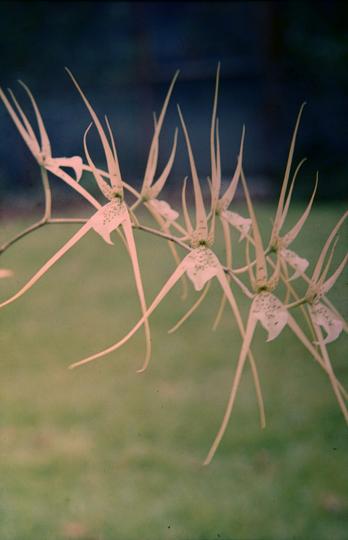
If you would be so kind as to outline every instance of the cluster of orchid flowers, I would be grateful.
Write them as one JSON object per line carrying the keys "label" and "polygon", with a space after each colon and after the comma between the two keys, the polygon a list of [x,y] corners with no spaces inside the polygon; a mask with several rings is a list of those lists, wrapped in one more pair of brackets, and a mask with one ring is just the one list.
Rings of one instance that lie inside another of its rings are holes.
{"label": "cluster of orchid flowers", "polygon": [[[218,326],[226,303],[230,306],[242,339],[242,344],[232,382],[229,398],[220,428],[204,463],[208,464],[215,454],[229,421],[246,360],[250,362],[259,410],[261,427],[265,427],[265,415],[261,387],[254,357],[251,348],[255,328],[258,321],[268,333],[267,342],[277,338],[287,324],[327,375],[345,419],[348,424],[347,392],[335,376],[327,346],[348,328],[342,317],[326,296],[341,274],[347,262],[347,254],[336,269],[330,273],[338,233],[348,214],[342,216],[328,237],[310,277],[306,273],[309,262],[288,248],[301,231],[310,213],[317,187],[318,178],[305,211],[295,225],[285,233],[281,232],[285,224],[297,175],[305,160],[301,161],[291,176],[291,171],[297,133],[304,104],[300,110],[293,134],[277,209],[274,219],[268,247],[264,247],[245,176],[243,165],[243,149],[245,132],[243,128],[235,173],[223,194],[220,155],[219,126],[217,107],[220,65],[218,66],[213,104],[210,134],[211,173],[208,179],[210,199],[207,211],[186,125],[180,107],[178,112],[188,154],[195,203],[194,220],[190,215],[186,199],[187,177],[182,184],[182,224],[178,213],[166,201],[159,198],[174,163],[178,132],[176,128],[170,155],[162,172],[157,173],[160,134],[168,105],[178,73],[174,77],[168,91],[159,117],[154,116],[154,131],[140,192],[123,180],[120,169],[113,135],[107,116],[103,124],[71,72],[67,70],[86,106],[92,120],[82,137],[86,162],[80,156],[66,157],[53,157],[50,143],[40,111],[29,89],[21,82],[31,102],[37,123],[38,136],[12,91],[8,90],[12,103],[0,87],[0,97],[23,139],[39,165],[45,196],[45,208],[43,218],[0,247],[0,253],[27,234],[44,225],[73,222],[82,224],[81,228],[51,257],[18,292],[0,304],[0,309],[15,301],[31,288],[58,260],[92,229],[112,246],[111,233],[116,231],[125,245],[131,260],[142,316],[125,337],[103,350],[72,364],[72,369],[103,357],[122,347],[143,325],[145,332],[146,347],[144,360],[139,372],[145,371],[151,356],[151,339],[149,317],[177,282],[181,279],[184,298],[187,291],[187,277],[200,294],[196,302],[170,331],[175,331],[196,310],[207,294],[212,278],[216,277],[222,289],[222,298],[213,328]],[[139,229],[167,240],[177,267],[149,306],[146,302],[133,229]],[[48,172],[68,184],[93,206],[95,211],[89,219],[77,219],[52,218],[52,203]],[[88,148],[88,133],[93,126],[97,131],[104,151],[107,169],[103,170],[96,166]],[[240,240],[245,242],[245,266],[237,268],[232,267],[231,227],[240,232]],[[240,182],[244,190],[249,216],[245,218],[229,209]],[[82,178],[85,171],[92,173],[106,202],[102,204],[82,186]],[[214,241],[218,224],[222,228],[225,250],[224,265],[214,252]],[[234,294],[239,288],[250,302],[249,314],[245,323]],[[145,207],[157,225],[155,229],[140,224],[135,212],[140,206]],[[291,313],[296,307],[300,310],[311,336],[306,334]],[[301,298],[293,286],[294,280],[303,280],[307,286],[307,292]],[[280,284],[285,290],[285,297],[282,301],[277,294]],[[125,191],[135,199],[131,205],[126,201]],[[11,271],[2,269],[0,277],[10,277]],[[183,249],[186,254],[181,259],[177,248]]]}

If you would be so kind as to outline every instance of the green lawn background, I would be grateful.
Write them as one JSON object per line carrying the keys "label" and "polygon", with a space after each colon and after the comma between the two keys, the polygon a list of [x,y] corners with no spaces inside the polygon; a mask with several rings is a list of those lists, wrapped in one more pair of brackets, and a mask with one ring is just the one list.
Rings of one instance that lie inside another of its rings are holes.
{"label": "green lawn background", "polygon": [[[0,312],[1,337],[0,482],[0,540],[59,540],[76,538],[86,540],[228,540],[265,539],[346,540],[348,527],[348,443],[345,423],[325,374],[286,327],[277,341],[267,344],[265,331],[257,329],[253,347],[265,398],[267,428],[261,432],[250,370],[245,370],[232,419],[222,443],[210,467],[201,466],[218,428],[225,406],[241,342],[228,308],[217,332],[210,332],[220,298],[218,283],[213,285],[200,310],[172,336],[166,333],[197,297],[191,285],[188,301],[182,303],[178,285],[151,318],[154,355],[147,371],[141,375],[135,373],[143,362],[144,338],[141,330],[124,348],[93,364],[70,372],[67,365],[111,344],[129,329],[140,314],[128,256],[114,232],[115,247],[109,247],[92,231],[26,295]],[[0,266],[14,269],[15,277],[0,282],[2,299],[18,289],[78,228],[74,225],[49,226],[18,242],[2,256]],[[152,299],[175,267],[165,242],[136,231],[136,237],[148,302]],[[294,249],[313,262],[331,229],[343,211],[342,205],[316,207]],[[328,346],[338,378],[348,385],[347,335]],[[342,277],[330,297],[344,313],[347,280]],[[3,223],[0,239],[5,240],[27,224],[19,220]],[[268,231],[274,207],[259,205],[258,214]],[[344,237],[342,233],[335,260],[344,254]],[[303,207],[293,209],[288,224],[294,221]],[[246,310],[248,302],[240,298]]]}

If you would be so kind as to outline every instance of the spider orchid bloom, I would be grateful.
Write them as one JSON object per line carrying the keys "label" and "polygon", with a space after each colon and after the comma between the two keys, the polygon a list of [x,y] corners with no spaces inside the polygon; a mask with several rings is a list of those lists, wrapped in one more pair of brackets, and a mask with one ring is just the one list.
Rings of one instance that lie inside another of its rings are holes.
{"label": "spider orchid bloom", "polygon": [[[348,215],[347,211],[341,218],[336,225],[329,236],[321,252],[311,278],[306,297],[309,307],[310,314],[319,340],[315,343],[325,345],[332,342],[338,338],[342,331],[344,326],[343,320],[331,309],[320,301],[330,290],[336,282],[346,266],[348,258],[347,253],[333,274],[327,278],[328,273],[333,257],[338,238],[336,238],[328,258],[325,268],[323,270],[324,261],[330,247],[332,241]],[[323,339],[320,328],[321,326],[326,333],[326,337]]]}
{"label": "spider orchid bloom", "polygon": [[317,175],[314,189],[311,197],[306,209],[298,221],[289,232],[281,236],[280,232],[286,219],[290,205],[293,190],[297,176],[306,159],[301,160],[296,169],[293,176],[287,196],[286,195],[288,187],[295,146],[299,126],[305,103],[303,103],[297,117],[292,137],[283,181],[271,234],[270,247],[270,251],[278,252],[282,260],[286,264],[294,269],[294,274],[288,279],[291,281],[303,275],[309,265],[308,260],[299,256],[298,254],[287,248],[296,238],[302,229],[310,213],[316,192],[318,181],[318,173]]}
{"label": "spider orchid bloom", "polygon": [[[14,104],[14,108],[0,87],[0,97],[24,141],[40,166],[60,178],[86,198],[92,204],[98,209],[99,205],[95,198],[91,195],[81,186],[78,183],[81,178],[83,170],[82,158],[78,156],[68,157],[53,158],[50,142],[47,133],[40,111],[32,94],[27,86],[23,82],[19,81],[21,85],[29,96],[35,115],[38,127],[40,138],[40,143],[28,119],[11,90],[8,90]],[[74,178],[67,174],[61,167],[71,168],[74,172]]]}
{"label": "spider orchid bloom", "polygon": [[[279,279],[280,269],[280,260],[278,256],[276,268],[272,277],[267,279],[266,257],[252,204],[244,175],[242,169],[241,176],[249,210],[252,222],[256,259],[256,277],[254,277],[249,255],[249,240],[247,244],[247,258],[251,283],[256,293],[249,312],[244,341],[240,353],[232,385],[228,402],[221,425],[204,464],[209,464],[213,457],[219,445],[226,430],[232,411],[240,381],[246,357],[250,347],[257,322],[258,320],[268,333],[268,341],[275,339],[287,324],[328,374],[339,404],[347,422],[348,414],[342,395],[347,396],[346,392],[338,382],[334,374],[330,363],[327,357],[320,358],[296,322],[287,309],[271,291],[274,289]],[[332,278],[333,283],[336,279],[342,270],[344,259]],[[318,264],[314,276],[319,272]]]}
{"label": "spider orchid bloom", "polygon": [[[146,305],[137,255],[130,216],[123,198],[123,185],[113,137],[107,118],[106,122],[111,140],[111,147],[100,122],[96,114],[74,78],[70,74],[88,109],[99,134],[103,147],[109,171],[110,185],[105,181],[95,167],[88,152],[86,140],[87,134],[91,126],[88,127],[84,136],[84,145],[87,159],[96,179],[97,183],[103,194],[110,201],[102,207],[98,202],[98,210],[73,236],[61,249],[56,252],[22,288],[12,297],[0,304],[0,308],[11,303],[21,296],[35,284],[59,259],[93,228],[109,244],[113,244],[109,235],[121,225],[126,239],[128,251],[132,262],[134,275],[142,312],[146,313]],[[144,323],[146,340],[146,354],[144,364],[140,371],[145,369],[149,361],[151,353],[151,343],[149,326],[146,319]]]}
{"label": "spider orchid bloom", "polygon": [[7,278],[13,276],[13,271],[8,269],[0,268],[0,279]]}
{"label": "spider orchid bloom", "polygon": [[170,98],[176,81],[180,71],[177,71],[174,76],[169,88],[159,116],[158,122],[154,116],[154,132],[150,148],[140,195],[140,200],[146,203],[159,215],[168,223],[172,223],[178,218],[179,214],[171,208],[169,204],[162,200],[157,199],[166,182],[172,168],[175,156],[177,143],[177,129],[175,130],[173,146],[167,163],[158,179],[154,182],[158,162],[159,142],[159,138]]}
{"label": "spider orchid bloom", "polygon": [[241,170],[243,155],[243,150],[245,130],[243,126],[240,148],[237,163],[237,167],[229,185],[224,194],[220,198],[221,182],[221,160],[220,151],[219,128],[219,124],[217,116],[217,104],[219,87],[220,67],[220,62],[218,65],[216,79],[210,134],[211,173],[212,193],[212,213],[219,215],[222,222],[226,222],[235,228],[241,233],[240,240],[242,240],[248,233],[251,226],[251,219],[243,217],[236,213],[229,210],[228,209],[234,197],[237,188]]}
{"label": "spider orchid bloom", "polygon": [[[178,108],[187,146],[193,182],[196,212],[196,226],[194,230],[187,209],[185,194],[186,181],[184,182],[183,197],[183,208],[186,225],[191,241],[192,250],[181,262],[168,280],[143,316],[125,337],[110,347],[102,351],[71,365],[71,369],[80,366],[102,357],[118,349],[129,340],[148,318],[185,272],[192,282],[196,291],[200,291],[213,277],[217,278],[227,297],[238,324],[241,335],[244,337],[244,328],[237,304],[228,283],[222,266],[214,252],[208,247],[212,242],[212,237],[208,233],[208,224],[199,180],[186,127],[179,107]],[[249,358],[253,373],[260,411],[261,425],[265,425],[262,396],[255,363],[250,351]]]}

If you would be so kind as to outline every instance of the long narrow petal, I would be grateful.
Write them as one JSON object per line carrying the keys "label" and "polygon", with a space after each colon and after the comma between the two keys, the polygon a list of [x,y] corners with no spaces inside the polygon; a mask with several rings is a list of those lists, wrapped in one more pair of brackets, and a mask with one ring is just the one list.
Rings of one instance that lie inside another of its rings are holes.
{"label": "long narrow petal", "polygon": [[[155,220],[160,226],[165,233],[169,233],[170,225],[174,223],[173,221],[169,224],[165,222],[154,206],[149,204],[150,203],[145,203],[145,206]],[[171,252],[175,262],[178,266],[180,264],[181,260],[177,252],[177,250],[173,242],[168,241],[168,247]],[[181,278],[181,282],[182,290],[181,298],[184,300],[187,296],[187,279],[184,273]]]}
{"label": "long narrow petal", "polygon": [[247,202],[248,209],[252,222],[253,233],[255,245],[256,265],[256,281],[258,285],[266,284],[267,278],[267,273],[266,260],[261,236],[257,222],[256,216],[253,207],[244,173],[243,169],[241,169],[241,174],[242,182]]}
{"label": "long narrow petal", "polygon": [[250,312],[248,319],[245,336],[238,360],[237,366],[233,380],[229,398],[222,422],[212,445],[204,462],[204,465],[208,465],[211,461],[217,449],[226,430],[232,411],[236,396],[248,351],[249,351],[253,336],[256,324],[256,320]]}
{"label": "long narrow petal", "polygon": [[38,143],[36,139],[32,139],[27,131],[21,122],[18,116],[4,93],[0,87],[0,96],[7,110],[18,130],[27,145],[29,149],[36,159],[38,159],[38,154],[39,150]]}
{"label": "long narrow petal", "polygon": [[108,166],[108,168],[110,175],[110,180],[116,189],[118,189],[121,193],[123,190],[123,186],[122,181],[121,174],[109,143],[107,139],[106,135],[97,115],[74,77],[69,69],[65,68],[81,96],[89,112],[98,131],[103,147]]}
{"label": "long narrow petal", "polygon": [[243,153],[245,133],[245,126],[243,126],[242,131],[241,139],[240,148],[238,156],[236,169],[234,174],[229,185],[224,194],[221,198],[220,201],[222,208],[227,209],[231,203],[234,197],[238,184],[242,169],[243,157]]}
{"label": "long narrow petal", "polygon": [[97,182],[99,188],[103,194],[107,199],[111,200],[112,196],[113,196],[111,187],[109,185],[104,179],[96,167],[89,153],[87,143],[87,135],[93,123],[90,123],[83,136],[83,141],[84,149],[88,164]]}
{"label": "long narrow petal", "polygon": [[42,152],[46,158],[51,156],[51,147],[48,135],[46,130],[44,124],[40,111],[34,98],[31,92],[27,86],[20,80],[18,81],[27,93],[31,101],[34,110],[38,125],[40,134]]}
{"label": "long narrow petal", "polygon": [[0,308],[1,308],[13,302],[19,298],[29,290],[50,268],[69,250],[81,239],[85,236],[92,226],[91,219],[83,225],[72,238],[65,243],[33,276],[17,293],[5,301],[0,304]]}
{"label": "long narrow petal", "polygon": [[[237,303],[224,273],[221,271],[217,277],[227,299],[229,303],[233,314],[236,320],[239,331],[243,340],[246,338],[246,333],[240,312]],[[252,372],[255,388],[259,411],[260,417],[260,422],[261,428],[265,428],[266,423],[264,405],[261,387],[255,360],[250,348],[247,353]]]}
{"label": "long narrow petal", "polygon": [[281,190],[277,209],[274,221],[273,230],[278,231],[279,229],[279,224],[283,211],[284,204],[291,168],[292,162],[295,146],[297,134],[300,122],[303,109],[306,103],[303,103],[300,108],[295,125],[291,141],[285,172]]}
{"label": "long narrow petal", "polygon": [[346,211],[341,217],[335,226],[332,230],[329,236],[326,241],[317,261],[316,265],[314,269],[312,277],[310,281],[314,284],[318,281],[321,270],[324,263],[325,258],[332,242],[338,231],[344,222],[348,215],[348,211]]}
{"label": "long narrow petal", "polygon": [[190,141],[185,123],[179,105],[178,110],[184,134],[189,157],[190,166],[193,183],[195,199],[196,217],[196,226],[195,228],[203,238],[207,238],[208,232],[207,219],[202,195],[201,186],[198,177],[193,155]]}
{"label": "long narrow petal", "polygon": [[101,204],[84,188],[80,184],[64,171],[58,167],[52,166],[47,166],[46,169],[65,182],[77,192],[81,195],[91,204],[97,209],[101,209]]}
{"label": "long narrow petal", "polygon": [[[222,225],[224,240],[225,249],[226,257],[226,264],[227,268],[232,268],[232,257],[231,240],[229,226],[227,222],[220,218],[221,225]],[[212,331],[216,331],[222,317],[222,316],[226,302],[226,296],[223,292],[221,299],[218,311],[212,327]]]}
{"label": "long narrow petal", "polygon": [[20,105],[11,89],[7,89],[18,111],[24,125],[25,129],[26,129],[34,147],[37,154],[38,155],[41,151],[39,143],[38,143],[36,135],[28,119]]}
{"label": "long narrow petal", "polygon": [[157,165],[157,158],[153,160],[154,154],[154,150],[157,145],[158,148],[158,141],[161,130],[168,105],[173,89],[175,83],[179,74],[179,71],[176,71],[169,88],[158,120],[155,124],[155,131],[152,140],[147,163],[144,178],[142,191],[149,187],[152,183]]}
{"label": "long narrow petal", "polygon": [[301,217],[295,225],[283,238],[283,242],[285,246],[289,245],[293,242],[300,232],[304,225],[310,213],[315,196],[317,188],[318,182],[318,174],[317,172],[315,186],[311,197],[306,209]]}
{"label": "long narrow petal", "polygon": [[186,229],[189,236],[191,236],[193,231],[193,229],[188,210],[186,196],[186,194],[187,178],[186,176],[183,182],[182,193],[182,203],[183,213]]}
{"label": "long narrow petal", "polygon": [[170,156],[168,161],[162,173],[158,179],[153,185],[151,189],[151,193],[154,198],[157,198],[159,194],[163,188],[171,171],[175,157],[176,150],[177,144],[177,140],[178,130],[176,129],[175,131],[173,144]]}
{"label": "long narrow petal", "polygon": [[70,369],[86,364],[104,356],[116,350],[125,344],[137,331],[144,323],[164,298],[170,291],[186,270],[186,259],[183,260],[155,298],[151,305],[143,316],[128,333],[126,336],[108,348],[84,359],[69,366]]}
{"label": "long narrow petal", "polygon": [[147,368],[151,355],[151,337],[149,324],[148,319],[145,315],[147,310],[143,286],[139,264],[136,247],[134,239],[132,227],[129,219],[123,222],[122,224],[125,235],[129,249],[129,252],[132,263],[135,281],[141,307],[143,317],[145,317],[144,322],[146,345],[146,353],[144,363],[141,369],[138,370],[138,372],[142,372]]}
{"label": "long narrow petal", "polygon": [[217,109],[217,104],[219,87],[220,65],[219,61],[217,68],[215,88],[213,103],[213,108],[211,121],[210,134],[210,143],[211,165],[211,173],[213,200],[216,202],[219,196],[221,181],[221,177],[218,170],[217,163],[217,153],[219,152],[219,148],[215,148],[215,132],[218,138],[218,126],[216,121]]}
{"label": "long narrow petal", "polygon": [[300,162],[295,170],[291,183],[286,200],[281,216],[278,223],[278,228],[276,231],[274,225],[273,225],[271,237],[278,237],[281,229],[284,223],[287,216],[290,205],[291,200],[294,187],[297,176],[303,164],[306,162],[307,158],[303,158]]}
{"label": "long narrow petal", "polygon": [[[331,363],[322,334],[320,326],[316,324],[315,320],[313,320],[315,330],[320,349],[326,365],[328,374],[335,394],[343,415],[348,425],[348,413],[347,408],[344,402],[340,391],[337,382]],[[311,316],[313,316],[311,310],[309,310]]]}
{"label": "long narrow petal", "polygon": [[173,333],[193,314],[203,301],[205,298],[209,290],[211,284],[211,280],[209,281],[208,281],[205,287],[199,297],[196,301],[191,307],[180,319],[168,332],[169,334]]}
{"label": "long narrow petal", "polygon": [[330,278],[326,280],[320,289],[320,294],[326,294],[334,285],[343,271],[347,263],[348,258],[348,254],[346,254],[346,255],[343,259],[340,264]]}
{"label": "long narrow petal", "polygon": [[[312,344],[304,333],[301,328],[291,314],[289,314],[288,323],[289,326],[294,333],[302,343],[312,356],[324,370],[329,374],[329,370],[326,363],[317,350]],[[341,393],[346,400],[348,399],[348,393],[339,381],[335,377],[335,383],[338,387]]]}

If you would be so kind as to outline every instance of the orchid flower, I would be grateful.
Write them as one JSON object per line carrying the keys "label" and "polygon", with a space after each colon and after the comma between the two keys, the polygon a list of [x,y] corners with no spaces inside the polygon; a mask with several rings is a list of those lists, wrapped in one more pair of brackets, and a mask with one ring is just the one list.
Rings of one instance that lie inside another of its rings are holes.
{"label": "orchid flower", "polygon": [[[111,141],[111,147],[103,128],[95,112],[71,73],[69,73],[73,81],[84,101],[90,113],[102,143],[109,171],[110,185],[103,179],[94,165],[88,151],[86,138],[91,125],[87,129],[84,138],[84,146],[87,159],[99,187],[103,194],[109,202],[103,206],[98,205],[99,209],[61,249],[52,257],[46,263],[14,296],[2,303],[0,307],[7,305],[21,296],[29,289],[72,247],[92,228],[109,244],[113,244],[109,235],[121,225],[126,239],[128,250],[132,263],[134,275],[142,312],[146,313],[146,306],[145,299],[132,227],[131,219],[126,205],[123,198],[123,185],[115,145],[110,126],[107,119],[106,120],[108,130]],[[144,323],[146,340],[146,354],[144,364],[140,371],[144,370],[148,364],[151,353],[151,342],[149,326],[146,319]]]}
{"label": "orchid flower", "polygon": [[[185,193],[186,181],[184,185],[183,206],[185,220],[191,244],[191,250],[181,262],[156,297],[146,312],[138,322],[125,337],[108,348],[71,365],[70,367],[74,368],[88,363],[104,356],[116,350],[126,343],[144,323],[181,277],[185,273],[192,282],[196,291],[200,291],[213,277],[217,278],[227,298],[237,322],[240,333],[245,339],[245,332],[241,316],[233,294],[230,288],[222,266],[216,255],[210,248],[214,238],[208,232],[208,223],[203,200],[201,188],[185,123],[179,107],[178,108],[188,152],[195,198],[195,214],[196,222],[193,228],[187,209]],[[249,360],[251,365],[259,405],[261,425],[265,425],[263,402],[257,371],[252,353],[248,351]]]}
{"label": "orchid flower", "polygon": [[[313,355],[311,346],[293,317],[289,313],[287,308],[272,292],[278,284],[280,272],[280,259],[278,254],[277,264],[272,276],[268,279],[266,256],[252,203],[243,170],[241,168],[241,176],[249,212],[251,218],[256,259],[256,274],[254,274],[249,255],[249,239],[247,243],[247,258],[250,281],[255,293],[250,309],[243,343],[233,379],[228,402],[221,425],[205,461],[206,465],[210,463],[219,445],[226,430],[232,411],[244,366],[252,341],[257,322],[259,321],[268,334],[267,341],[271,341],[278,337],[284,327],[288,324],[295,334]],[[332,370],[325,360],[320,362],[328,374],[341,409],[347,420],[347,410],[341,394],[342,390],[339,386]]]}
{"label": "orchid flower", "polygon": [[[8,90],[14,104],[14,108],[0,87],[0,97],[24,141],[40,166],[42,170],[47,170],[60,178],[78,192],[96,208],[100,206],[97,200],[86,190],[78,183],[81,177],[83,170],[82,158],[78,156],[53,158],[49,139],[40,111],[34,98],[28,87],[21,81],[19,81],[21,85],[29,96],[35,115],[40,137],[39,141],[28,119],[12,91]],[[71,168],[74,172],[75,178],[71,177],[62,167],[66,167]]]}
{"label": "orchid flower", "polygon": [[328,279],[327,276],[332,260],[338,237],[336,239],[329,255],[325,268],[323,269],[325,258],[330,248],[332,241],[348,215],[348,212],[345,212],[333,229],[328,238],[320,254],[307,290],[306,298],[314,325],[317,329],[321,327],[325,330],[326,336],[321,343],[328,344],[338,338],[343,329],[343,321],[337,315],[321,302],[322,298],[327,294],[336,282],[346,266],[348,258],[348,254],[346,254],[334,273]]}

